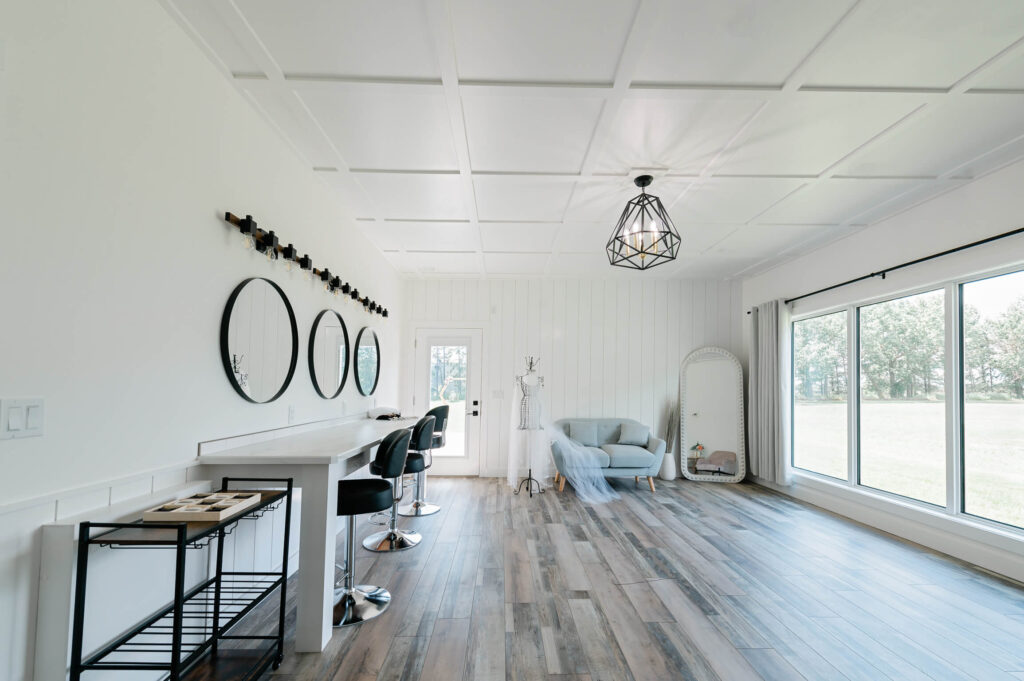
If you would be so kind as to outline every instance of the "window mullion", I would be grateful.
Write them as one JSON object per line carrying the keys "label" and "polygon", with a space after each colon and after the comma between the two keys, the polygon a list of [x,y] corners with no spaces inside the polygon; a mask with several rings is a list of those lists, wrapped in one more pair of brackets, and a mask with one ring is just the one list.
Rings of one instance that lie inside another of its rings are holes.
{"label": "window mullion", "polygon": [[848,336],[847,347],[848,351],[847,356],[848,365],[847,372],[848,395],[847,400],[847,455],[848,470],[847,477],[847,485],[854,486],[858,485],[859,452],[859,334],[857,308],[852,306],[847,309],[847,330]]}
{"label": "window mullion", "polygon": [[962,352],[962,328],[960,287],[956,284],[949,284],[946,288],[946,332],[945,336],[946,348],[945,377],[944,383],[946,415],[946,448],[947,512],[953,515],[959,514],[962,510],[962,425],[963,421],[962,406],[962,373],[963,369]]}

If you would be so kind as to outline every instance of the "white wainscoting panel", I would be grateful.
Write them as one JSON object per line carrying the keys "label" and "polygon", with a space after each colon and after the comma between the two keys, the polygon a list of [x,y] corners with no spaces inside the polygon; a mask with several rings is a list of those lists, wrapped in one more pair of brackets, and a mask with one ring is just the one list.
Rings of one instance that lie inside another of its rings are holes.
{"label": "white wainscoting panel", "polygon": [[406,284],[407,313],[402,332],[402,406],[405,413],[415,414],[425,410],[413,405],[413,346],[416,328],[447,327],[483,328],[482,450],[481,476],[500,476],[506,474],[507,440],[513,400],[517,399],[512,378],[525,369],[525,355],[540,356],[539,373],[545,377],[545,409],[550,418],[616,416],[631,417],[651,426],[655,434],[664,438],[669,410],[677,403],[678,366],[689,351],[705,345],[719,345],[744,359],[740,284],[732,281],[703,280],[471,279],[433,280],[409,280]]}

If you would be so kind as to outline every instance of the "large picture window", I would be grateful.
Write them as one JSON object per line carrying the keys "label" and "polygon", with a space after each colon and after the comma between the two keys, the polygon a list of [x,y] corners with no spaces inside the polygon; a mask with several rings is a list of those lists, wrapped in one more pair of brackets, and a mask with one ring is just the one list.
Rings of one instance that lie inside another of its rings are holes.
{"label": "large picture window", "polygon": [[963,369],[963,512],[1024,528],[1024,271],[963,284],[961,288]]}
{"label": "large picture window", "polygon": [[946,448],[944,386],[944,292],[939,290],[866,306],[859,309],[859,348],[860,366],[859,399],[860,484],[936,505],[946,506]]}
{"label": "large picture window", "polygon": [[848,349],[846,311],[798,321],[793,324],[793,368],[794,378],[793,413],[794,425],[793,448],[793,466],[844,480],[848,478],[847,449],[847,381]]}

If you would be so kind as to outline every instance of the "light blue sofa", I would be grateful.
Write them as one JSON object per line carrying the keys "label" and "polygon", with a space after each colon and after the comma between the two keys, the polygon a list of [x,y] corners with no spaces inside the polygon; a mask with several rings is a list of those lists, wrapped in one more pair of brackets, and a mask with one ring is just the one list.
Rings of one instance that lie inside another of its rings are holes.
{"label": "light blue sofa", "polygon": [[[654,491],[653,478],[659,473],[665,453],[666,445],[665,441],[650,434],[646,447],[618,444],[621,426],[625,423],[642,426],[636,420],[621,418],[570,418],[554,421],[553,426],[570,438],[570,423],[595,423],[598,447],[586,447],[587,451],[591,452],[600,464],[605,477],[646,477],[652,491]],[[561,491],[565,483],[565,478],[561,474],[564,459],[559,441],[552,442],[552,452]]]}

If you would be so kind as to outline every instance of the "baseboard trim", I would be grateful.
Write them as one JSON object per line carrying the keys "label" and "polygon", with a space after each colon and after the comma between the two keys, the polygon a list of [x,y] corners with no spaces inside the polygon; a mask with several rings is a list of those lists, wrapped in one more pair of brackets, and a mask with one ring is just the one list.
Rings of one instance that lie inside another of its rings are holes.
{"label": "baseboard trim", "polygon": [[795,476],[791,486],[782,486],[754,477],[752,482],[834,513],[970,563],[993,573],[1024,583],[1024,536],[1010,530],[1005,531],[958,517],[954,517],[856,489],[805,476]]}

